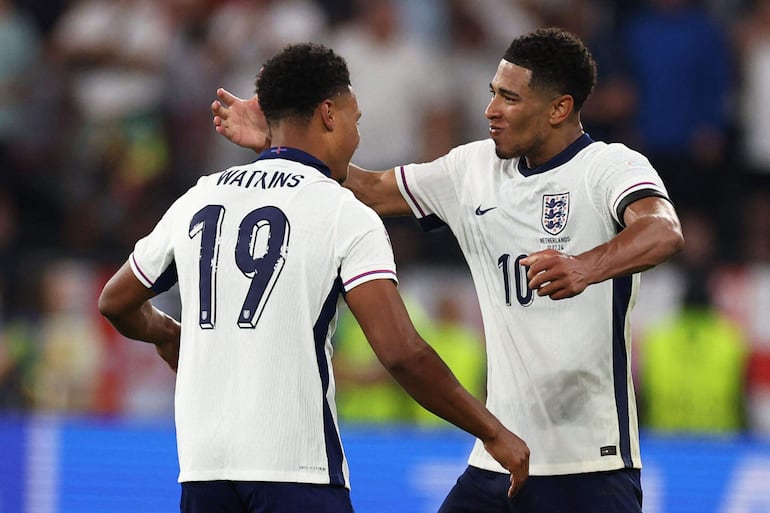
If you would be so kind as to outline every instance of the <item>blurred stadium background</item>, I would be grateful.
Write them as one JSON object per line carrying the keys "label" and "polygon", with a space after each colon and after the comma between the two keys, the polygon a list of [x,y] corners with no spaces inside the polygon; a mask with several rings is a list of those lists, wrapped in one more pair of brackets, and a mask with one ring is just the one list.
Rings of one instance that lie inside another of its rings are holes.
{"label": "blurred stadium background", "polygon": [[[329,43],[348,59],[362,112],[362,143],[353,160],[372,169],[434,158],[459,143],[485,137],[488,84],[500,57],[513,37],[539,26],[558,25],[580,34],[589,44],[599,65],[599,85],[583,111],[584,128],[596,139],[623,142],[647,154],[666,182],[683,219],[687,249],[674,261],[645,274],[634,315],[635,373],[643,432],[645,510],[649,513],[757,513],[770,511],[770,185],[770,0],[0,0],[0,513],[55,513],[177,510],[178,493],[173,425],[173,377],[148,346],[123,340],[100,317],[94,305],[102,285],[173,200],[200,176],[254,158],[214,134],[208,108],[219,85],[243,97],[252,95],[255,74],[263,60],[290,41],[311,40]],[[354,503],[360,512],[434,512],[463,465],[471,440],[416,407],[382,374],[350,316],[343,312],[336,340],[340,414],[351,465]],[[483,339],[477,303],[464,262],[449,232],[422,234],[411,219],[387,219],[403,289],[421,333],[434,344],[468,388],[483,396]],[[171,314],[180,311],[174,290],[157,299]]]}

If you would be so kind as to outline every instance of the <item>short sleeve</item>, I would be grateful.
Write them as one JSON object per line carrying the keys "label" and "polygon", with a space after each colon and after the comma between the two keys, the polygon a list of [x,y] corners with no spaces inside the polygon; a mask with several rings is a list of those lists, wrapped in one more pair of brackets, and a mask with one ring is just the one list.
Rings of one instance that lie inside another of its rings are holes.
{"label": "short sleeve", "polygon": [[344,291],[347,292],[359,285],[372,280],[381,279],[387,279],[397,282],[396,269],[391,244],[386,230],[381,220],[374,211],[355,200],[351,199],[341,211],[338,223],[337,237],[339,245],[340,277],[342,281]]}
{"label": "short sleeve", "polygon": [[606,165],[598,168],[595,176],[591,177],[591,187],[594,192],[594,201],[610,209],[610,213],[619,226],[624,226],[623,217],[626,207],[635,201],[645,197],[654,196],[669,199],[667,190],[660,176],[647,159],[639,153],[619,144],[608,145],[608,151],[605,159]]}
{"label": "short sleeve", "polygon": [[404,165],[395,168],[396,179],[400,192],[424,230],[429,230],[449,223],[459,207],[459,198],[456,185],[456,163],[459,157],[459,150],[456,148],[446,155],[429,163]]}
{"label": "short sleeve", "polygon": [[172,231],[176,202],[164,215],[151,232],[136,243],[133,251],[129,258],[131,268],[138,280],[145,286],[159,293],[167,290],[177,282],[177,275],[174,255]]}

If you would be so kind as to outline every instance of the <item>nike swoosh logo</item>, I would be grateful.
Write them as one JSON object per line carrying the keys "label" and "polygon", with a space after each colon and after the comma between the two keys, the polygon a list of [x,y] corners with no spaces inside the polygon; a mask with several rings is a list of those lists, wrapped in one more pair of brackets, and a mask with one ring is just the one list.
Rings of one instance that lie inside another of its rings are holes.
{"label": "nike swoosh logo", "polygon": [[491,207],[486,209],[482,209],[480,204],[476,209],[475,212],[476,216],[481,216],[492,210],[496,209],[498,207]]}

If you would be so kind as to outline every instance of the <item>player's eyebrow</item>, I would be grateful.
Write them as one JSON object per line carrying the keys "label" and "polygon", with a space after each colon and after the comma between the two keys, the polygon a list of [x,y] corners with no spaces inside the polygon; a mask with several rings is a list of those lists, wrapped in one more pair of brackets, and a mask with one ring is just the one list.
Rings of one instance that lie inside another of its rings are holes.
{"label": "player's eyebrow", "polygon": [[491,82],[489,88],[491,92],[502,95],[508,97],[520,98],[520,95],[512,90],[501,87],[495,88]]}

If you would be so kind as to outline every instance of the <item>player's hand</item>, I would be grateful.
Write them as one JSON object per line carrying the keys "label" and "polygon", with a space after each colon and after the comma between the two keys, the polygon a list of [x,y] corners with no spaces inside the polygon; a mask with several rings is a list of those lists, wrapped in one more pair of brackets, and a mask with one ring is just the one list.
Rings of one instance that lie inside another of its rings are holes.
{"label": "player's hand", "polygon": [[159,313],[167,320],[166,326],[167,330],[162,340],[155,342],[156,350],[158,354],[169,366],[175,373],[177,370],[180,350],[181,328],[181,324],[163,312]]}
{"label": "player's hand", "polygon": [[505,430],[493,440],[484,442],[484,447],[491,456],[510,472],[510,480],[511,484],[508,491],[508,496],[512,497],[521,489],[529,475],[529,463],[530,451],[526,443],[517,436],[508,430]]}
{"label": "player's hand", "polygon": [[581,260],[577,258],[552,249],[547,249],[530,254],[520,262],[527,268],[528,287],[540,296],[547,296],[555,300],[573,297],[583,292],[590,283],[590,268]]}
{"label": "player's hand", "polygon": [[171,340],[167,342],[156,344],[156,350],[158,354],[169,366],[175,373],[177,371],[179,356],[180,344],[179,339]]}
{"label": "player's hand", "polygon": [[212,122],[217,133],[225,137],[232,142],[240,146],[252,149],[256,152],[260,152],[269,147],[271,138],[265,117],[259,105],[256,95],[247,101],[234,95],[223,88],[217,88],[217,95],[218,99],[212,102],[211,109],[213,116]]}

